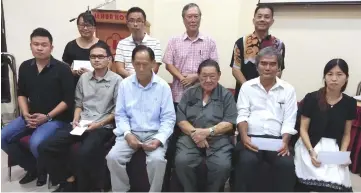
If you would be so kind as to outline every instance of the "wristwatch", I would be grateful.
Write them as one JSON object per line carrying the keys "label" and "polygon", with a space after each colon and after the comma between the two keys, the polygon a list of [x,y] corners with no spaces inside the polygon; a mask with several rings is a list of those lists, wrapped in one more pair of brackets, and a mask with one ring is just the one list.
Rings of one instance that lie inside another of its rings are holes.
{"label": "wristwatch", "polygon": [[210,128],[209,127],[210,135],[210,136],[214,136],[215,134],[215,126],[214,126]]}
{"label": "wristwatch", "polygon": [[49,114],[46,114],[47,120],[48,122],[52,121],[52,119]]}

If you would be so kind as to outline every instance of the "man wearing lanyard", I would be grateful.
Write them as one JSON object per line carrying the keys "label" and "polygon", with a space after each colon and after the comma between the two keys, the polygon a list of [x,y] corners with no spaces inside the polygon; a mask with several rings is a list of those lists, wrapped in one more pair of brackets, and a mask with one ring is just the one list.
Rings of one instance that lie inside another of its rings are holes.
{"label": "man wearing lanyard", "polygon": [[[255,62],[255,58],[259,51],[263,48],[270,46],[272,46],[278,50],[282,55],[284,60],[285,54],[285,46],[283,42],[279,39],[269,34],[269,29],[272,25],[274,21],[273,16],[274,12],[272,7],[265,5],[260,5],[255,9],[253,21],[255,28],[254,32],[238,39],[235,44],[230,65],[232,68],[232,73],[236,80],[235,100],[237,101],[240,88],[242,84],[251,79],[258,77],[259,75],[256,68]],[[283,62],[282,62],[280,70],[277,75],[280,78],[285,67]]]}

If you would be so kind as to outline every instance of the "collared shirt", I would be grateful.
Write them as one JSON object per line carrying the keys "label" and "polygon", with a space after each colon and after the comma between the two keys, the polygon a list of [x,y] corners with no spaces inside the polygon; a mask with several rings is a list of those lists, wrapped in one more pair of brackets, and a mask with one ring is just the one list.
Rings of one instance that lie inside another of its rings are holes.
{"label": "collared shirt", "polygon": [[[134,49],[137,45],[134,40],[131,34],[130,36],[120,41],[119,42],[117,46],[115,58],[115,61],[124,63],[125,64],[125,68],[129,73],[134,74],[135,72],[134,68],[132,64],[132,53]],[[148,47],[152,49],[155,55],[155,61],[161,65],[162,49],[161,51],[160,41],[152,37],[147,34],[145,34],[144,38],[140,44]]]}
{"label": "collared shirt", "polygon": [[[208,59],[212,59],[218,62],[218,55],[215,41],[211,38],[200,33],[196,39],[192,41],[185,32],[182,36],[178,36],[170,39],[163,58],[163,62],[166,64],[172,64],[178,69],[181,74],[196,74],[199,66],[201,62]],[[173,82],[171,86],[172,90],[173,98],[174,102],[179,102],[182,96],[185,89],[181,83],[177,78],[173,77]]]}
{"label": "collared shirt", "polygon": [[25,61],[20,65],[18,83],[18,96],[23,96],[28,99],[29,113],[38,113],[47,114],[53,110],[60,102],[65,102],[68,106],[67,110],[52,118],[55,120],[59,120],[69,122],[72,120],[72,116],[74,103],[74,82],[72,73],[69,66],[62,62],[51,57],[49,64],[43,68],[41,72],[38,71],[35,58]]}
{"label": "collared shirt", "polygon": [[115,117],[116,125],[114,132],[117,136],[122,136],[125,132],[134,131],[142,132],[153,131],[158,131],[154,138],[159,140],[164,145],[171,134],[172,134],[176,118],[174,106],[172,100],[171,91],[167,82],[155,74],[153,73],[151,81],[145,88],[139,83],[135,73],[122,81],[119,87],[118,97],[116,105]]}
{"label": "collared shirt", "polygon": [[259,77],[248,81],[242,85],[238,98],[237,105],[238,115],[237,120],[237,124],[244,121],[248,122],[248,134],[253,135],[265,135],[280,136],[286,133],[293,135],[298,132],[294,129],[297,115],[297,104],[296,93],[294,87],[288,83],[278,78],[276,79],[276,83],[267,93],[263,86],[261,85]]}
{"label": "collared shirt", "polygon": [[[285,55],[285,46],[283,42],[279,39],[271,35],[267,35],[262,41],[257,37],[255,33],[252,33],[237,40],[234,46],[230,67],[240,70],[244,76],[246,80],[250,80],[259,76],[255,63],[255,59],[258,53],[261,49],[269,46],[273,46],[275,48],[280,51],[284,59]],[[237,80],[235,92],[236,93],[235,98],[236,100],[238,97],[238,95],[241,85]],[[281,65],[281,70],[285,69],[284,61]]]}
{"label": "collared shirt", "polygon": [[[105,119],[109,114],[114,113],[117,97],[118,91],[118,87],[122,79],[119,75],[109,70],[108,70],[104,77],[100,79],[96,79],[94,76],[94,72],[87,72],[82,75],[79,80],[76,88],[75,95],[75,106],[83,109],[80,115],[81,120],[89,120],[95,122],[99,122]],[[107,127],[112,127],[112,125],[107,125]]]}
{"label": "collared shirt", "polygon": [[[218,83],[217,87],[212,91],[212,93],[205,105],[203,105],[203,90],[200,84],[198,84],[193,86],[186,90],[180,102],[177,107],[177,124],[181,121],[188,121],[193,127],[198,128],[209,128],[218,124],[221,122],[227,122],[232,124],[236,124],[237,114],[237,110],[235,101],[231,92]],[[219,151],[219,149],[231,144],[230,138],[228,134],[222,134],[224,135],[214,136],[207,140],[210,147],[206,151],[208,156],[216,151]],[[193,145],[194,143],[190,138],[190,136],[184,136],[179,138],[178,142],[186,146]],[[232,148],[231,146],[227,148]]]}

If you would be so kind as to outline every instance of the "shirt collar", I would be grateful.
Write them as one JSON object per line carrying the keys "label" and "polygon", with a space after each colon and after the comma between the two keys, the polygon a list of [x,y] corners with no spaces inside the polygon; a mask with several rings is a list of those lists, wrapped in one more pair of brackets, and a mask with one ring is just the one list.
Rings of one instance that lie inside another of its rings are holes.
{"label": "shirt collar", "polygon": [[[46,66],[47,67],[53,66],[55,62],[55,60],[51,54],[49,62]],[[31,66],[36,65],[36,59],[34,58],[31,63]]]}
{"label": "shirt collar", "polygon": [[[279,88],[277,87],[285,88],[285,86],[282,81],[282,80],[277,77],[276,78],[276,84],[269,90],[273,90]],[[254,82],[253,81],[251,85],[256,85],[260,87],[260,88],[264,88],[262,84],[261,86],[260,79],[260,77],[257,77]]]}
{"label": "shirt collar", "polygon": [[[196,93],[195,92],[195,97],[200,100],[203,100],[203,90],[200,84],[199,82],[197,85],[194,86],[197,86]],[[220,87],[220,84],[218,83],[216,88],[214,88],[211,95],[211,99],[216,100],[220,99],[219,98],[219,95],[218,95]]]}
{"label": "shirt collar", "polygon": [[[268,40],[272,37],[271,34],[269,34],[262,40]],[[257,38],[258,40],[257,34],[256,36],[255,30],[252,34],[253,39],[254,38]]]}
{"label": "shirt collar", "polygon": [[[110,81],[110,74],[111,74],[108,68],[107,71],[104,76],[100,79],[99,80],[99,81],[104,80],[108,82]],[[95,79],[93,80],[97,80],[95,77],[95,71],[91,72],[93,73],[89,73],[91,74],[90,79],[90,80]]]}
{"label": "shirt collar", "polygon": [[[204,40],[205,38],[205,36],[201,33],[199,32],[195,40],[192,41],[197,41],[199,39]],[[185,32],[183,35],[182,39],[185,41],[187,39],[189,39],[190,41],[190,39],[187,33]]]}
{"label": "shirt collar", "polygon": [[[146,32],[145,35],[142,40],[141,43],[146,42],[149,40],[150,37]],[[135,44],[136,44],[133,38],[132,33],[130,36],[130,40]]]}
{"label": "shirt collar", "polygon": [[[147,84],[149,85],[145,86],[148,87],[150,85],[152,85],[159,82],[159,79],[157,75],[153,72],[152,71],[152,75],[151,82]],[[139,86],[140,83],[139,82],[137,78],[136,73],[134,73],[131,78],[132,82],[138,86]]]}

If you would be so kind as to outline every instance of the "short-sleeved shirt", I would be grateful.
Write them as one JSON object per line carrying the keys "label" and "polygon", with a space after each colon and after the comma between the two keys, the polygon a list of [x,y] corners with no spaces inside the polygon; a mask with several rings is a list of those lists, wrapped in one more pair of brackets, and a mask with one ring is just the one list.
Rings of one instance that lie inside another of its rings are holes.
{"label": "short-sleeved shirt", "polygon": [[[255,59],[259,51],[263,48],[267,47],[272,46],[279,50],[281,54],[285,57],[285,46],[283,42],[279,39],[271,35],[267,35],[263,40],[259,40],[255,33],[253,33],[246,36],[239,38],[236,42],[234,46],[230,67],[235,68],[241,71],[247,81],[255,78],[259,76],[255,63]],[[241,84],[237,81],[236,85],[235,98],[237,101],[239,91]],[[284,61],[281,65],[281,70],[285,69]]]}
{"label": "short-sleeved shirt", "polygon": [[20,66],[19,70],[18,89],[18,96],[23,96],[28,99],[29,113],[36,113],[47,114],[53,110],[60,102],[65,102],[69,108],[52,119],[69,122],[72,120],[74,101],[74,82],[72,73],[68,65],[51,57],[49,64],[43,68],[43,70],[39,73],[35,59],[31,59],[23,62]]}
{"label": "short-sleeved shirt", "polygon": [[[129,73],[134,74],[135,72],[134,68],[132,64],[132,53],[134,49],[138,44],[133,39],[132,35],[130,35],[130,36],[118,42],[117,48],[116,50],[115,61],[117,62],[121,62],[125,64],[125,68]],[[160,44],[160,41],[152,37],[147,34],[146,33],[140,45],[144,45],[152,49],[155,55],[155,59],[156,63],[161,64],[162,52]]]}
{"label": "short-sleeved shirt", "polygon": [[[215,41],[212,38],[199,33],[197,38],[195,40],[191,40],[185,32],[184,34],[180,36],[174,37],[170,39],[163,58],[163,62],[166,64],[171,64],[175,66],[181,74],[196,74],[199,66],[201,62],[208,59],[212,59],[218,62],[218,55]],[[185,89],[181,83],[177,78],[173,77],[173,82],[171,86],[173,98],[174,102],[178,103],[180,101]]]}
{"label": "short-sleeved shirt", "polygon": [[[80,115],[81,120],[88,120],[96,122],[99,122],[105,119],[109,114],[114,113],[118,91],[118,87],[122,79],[119,75],[109,70],[108,70],[104,77],[100,79],[96,79],[94,76],[94,72],[87,72],[82,75],[79,80],[76,88],[75,95],[75,106],[83,109]],[[113,128],[112,125],[109,125],[110,128]]]}
{"label": "short-sleeved shirt", "polygon": [[316,92],[309,93],[305,96],[301,112],[301,115],[305,116],[310,118],[310,124],[308,130],[312,146],[314,147],[322,137],[336,139],[340,147],[341,142],[344,132],[346,120],[352,120],[356,118],[357,106],[357,101],[353,98],[345,94],[342,94],[342,98],[339,102],[332,106],[327,103],[325,109],[320,108],[319,100],[321,96],[321,91],[314,91]]}
{"label": "short-sleeved shirt", "polygon": [[[90,51],[91,50],[82,48],[77,44],[76,39],[72,40],[73,41],[68,42],[64,50],[63,57],[62,55],[62,60],[70,66],[73,64],[74,60],[84,60],[89,61]],[[76,85],[79,79],[79,76],[75,76],[74,78],[75,84]],[[100,43],[100,42],[106,44],[104,41],[100,40],[97,42]]]}
{"label": "short-sleeved shirt", "polygon": [[[177,107],[177,124],[181,121],[188,121],[193,127],[198,128],[209,128],[216,125],[221,122],[228,122],[236,125],[237,111],[236,104],[230,91],[219,84],[213,91],[208,101],[204,106],[203,101],[203,90],[200,84],[197,84],[187,89]],[[219,143],[229,143],[229,136],[225,135],[215,136],[210,139],[209,144],[211,146],[222,146],[222,144],[216,144]]]}

